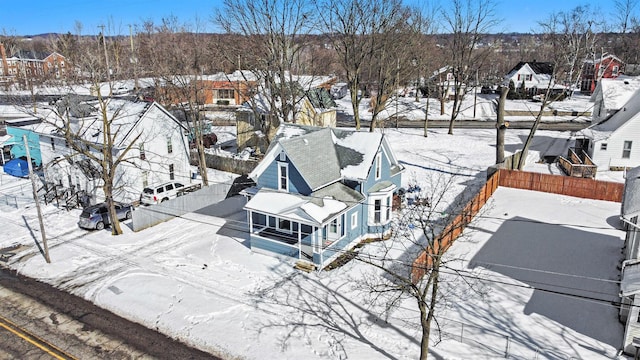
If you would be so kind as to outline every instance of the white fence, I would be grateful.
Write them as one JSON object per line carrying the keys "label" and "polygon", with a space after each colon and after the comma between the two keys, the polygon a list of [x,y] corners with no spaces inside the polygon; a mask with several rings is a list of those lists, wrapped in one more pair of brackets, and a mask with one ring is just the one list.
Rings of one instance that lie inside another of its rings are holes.
{"label": "white fence", "polygon": [[138,206],[133,213],[132,221],[133,231],[139,231],[157,224],[168,220],[219,202],[225,199],[226,195],[232,184],[213,184],[196,191],[166,201],[159,204],[148,206]]}

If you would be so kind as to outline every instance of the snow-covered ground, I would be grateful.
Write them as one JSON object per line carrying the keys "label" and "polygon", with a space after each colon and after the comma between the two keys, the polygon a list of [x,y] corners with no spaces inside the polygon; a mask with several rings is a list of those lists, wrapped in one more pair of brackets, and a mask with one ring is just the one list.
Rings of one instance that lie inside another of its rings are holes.
{"label": "snow-covered ground", "polygon": [[[121,315],[206,350],[231,358],[262,359],[416,359],[420,348],[416,305],[407,299],[388,316],[365,300],[367,296],[357,286],[373,269],[354,261],[333,271],[306,273],[294,270],[291,263],[249,251],[241,199],[233,199],[136,233],[124,225],[125,234],[113,238],[108,231],[87,232],[76,227],[79,210],[65,211],[50,205],[42,207],[52,263],[47,265],[34,243],[41,238],[27,180],[0,176],[0,249],[20,244],[7,264],[22,274],[51,283]],[[620,204],[500,188],[469,233],[469,240],[455,243],[450,253],[459,268],[469,274],[483,291],[476,293],[456,288],[451,289],[452,306],[441,311],[438,318],[443,330],[443,339],[430,350],[435,359],[503,359],[508,348],[509,358],[526,359],[559,358],[614,359],[623,337],[615,309],[607,302],[618,294],[617,276],[623,232],[616,228]],[[449,197],[476,187],[484,181],[486,168],[495,161],[495,130],[457,130],[455,135],[433,129],[425,139],[419,129],[388,130],[384,131],[406,171],[402,183],[420,182],[432,174],[455,175],[456,184]],[[565,143],[568,133],[539,131],[533,146],[532,159]],[[511,154],[519,149],[528,132],[509,129],[506,140],[506,150]],[[211,171],[210,181],[229,182],[234,175]],[[527,168],[534,171],[554,171],[547,165],[531,163]],[[600,298],[606,302],[585,301],[581,296]],[[572,295],[549,294],[548,289]]]}

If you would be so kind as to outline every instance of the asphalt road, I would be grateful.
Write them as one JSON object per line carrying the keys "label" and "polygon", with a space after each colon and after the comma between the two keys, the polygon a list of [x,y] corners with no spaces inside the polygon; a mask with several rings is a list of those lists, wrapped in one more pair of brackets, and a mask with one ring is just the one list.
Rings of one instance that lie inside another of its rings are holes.
{"label": "asphalt road", "polygon": [[[157,332],[122,318],[83,299],[34,280],[20,276],[6,269],[0,269],[0,359],[49,359],[53,358],[102,359],[221,359],[213,355],[197,350]],[[13,331],[8,331],[3,323],[4,319],[36,337],[41,343],[50,345],[61,350],[70,356],[57,357],[40,346]]]}

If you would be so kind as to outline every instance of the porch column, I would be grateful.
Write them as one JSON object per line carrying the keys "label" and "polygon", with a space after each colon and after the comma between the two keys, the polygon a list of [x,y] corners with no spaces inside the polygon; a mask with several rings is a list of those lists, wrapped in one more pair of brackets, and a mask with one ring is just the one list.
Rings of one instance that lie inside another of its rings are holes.
{"label": "porch column", "polygon": [[299,254],[299,259],[302,259],[301,239],[301,225],[302,224],[298,223],[297,237]]}
{"label": "porch column", "polygon": [[252,233],[253,235],[253,230],[252,211],[248,211],[248,219],[247,219],[249,226],[249,231],[250,237]]}

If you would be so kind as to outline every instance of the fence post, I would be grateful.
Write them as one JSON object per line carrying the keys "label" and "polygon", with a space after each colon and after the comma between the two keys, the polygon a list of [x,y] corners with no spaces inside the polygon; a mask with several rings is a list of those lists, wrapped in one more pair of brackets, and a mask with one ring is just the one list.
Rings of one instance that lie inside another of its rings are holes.
{"label": "fence post", "polygon": [[509,354],[509,338],[510,340],[509,336],[506,336],[506,343],[505,354],[505,358],[508,358]]}

